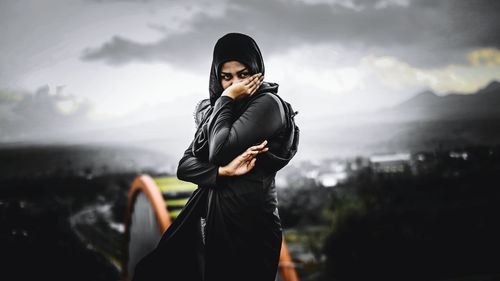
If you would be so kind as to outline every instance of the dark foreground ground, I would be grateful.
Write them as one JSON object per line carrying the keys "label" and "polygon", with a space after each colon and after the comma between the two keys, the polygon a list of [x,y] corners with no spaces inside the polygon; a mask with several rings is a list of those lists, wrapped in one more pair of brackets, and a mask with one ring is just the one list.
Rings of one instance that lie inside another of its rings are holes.
{"label": "dark foreground ground", "polygon": [[[353,171],[345,181],[334,187],[323,186],[312,178],[294,172],[294,181],[287,189],[280,189],[280,213],[285,229],[285,236],[302,281],[392,280],[467,281],[500,280],[500,148],[496,147],[465,150],[467,158],[445,151],[424,154],[426,160],[411,169],[399,174],[378,172],[368,165]],[[85,159],[94,159],[89,151],[50,148],[49,152],[8,150],[0,155],[0,280],[121,280],[120,264],[124,256],[124,224],[127,191],[133,178],[141,173],[155,174],[155,171],[125,168],[125,173],[113,170],[113,163],[95,165],[91,162],[79,163],[74,156],[68,158],[67,153],[83,154]],[[29,169],[22,171],[25,162]]]}
{"label": "dark foreground ground", "polygon": [[[81,178],[49,179],[39,180],[18,180],[14,182],[3,182],[0,200],[0,250],[2,280],[120,280],[120,274],[119,267],[112,263],[108,256],[94,247],[83,237],[79,233],[72,223],[71,218],[80,212],[86,207],[98,204],[102,201],[111,199],[107,193],[110,185],[118,189],[120,181],[127,182],[131,175],[116,175],[89,180]],[[112,231],[105,225],[99,226],[97,218],[87,218],[86,225],[105,230],[108,237],[113,243],[101,243],[113,249],[112,254],[118,256],[122,253],[120,232]],[[116,205],[117,210],[124,205]],[[9,279],[3,279],[9,275]],[[118,210],[117,214],[122,213]]]}

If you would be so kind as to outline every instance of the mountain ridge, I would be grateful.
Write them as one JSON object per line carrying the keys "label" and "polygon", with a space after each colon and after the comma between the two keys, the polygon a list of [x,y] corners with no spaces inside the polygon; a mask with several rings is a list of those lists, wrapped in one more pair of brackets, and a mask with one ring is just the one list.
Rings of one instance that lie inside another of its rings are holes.
{"label": "mountain ridge", "polygon": [[[317,146],[308,150],[314,150],[318,158],[328,154],[340,156],[364,155],[378,153],[389,153],[401,151],[419,151],[434,150],[438,148],[452,148],[477,145],[489,145],[500,144],[500,83],[496,79],[474,93],[468,94],[449,94],[441,97],[430,91],[424,91],[395,106],[370,113],[347,116],[340,118],[326,126],[316,128],[302,138],[307,142],[315,142]],[[320,140],[316,136],[321,136]]]}

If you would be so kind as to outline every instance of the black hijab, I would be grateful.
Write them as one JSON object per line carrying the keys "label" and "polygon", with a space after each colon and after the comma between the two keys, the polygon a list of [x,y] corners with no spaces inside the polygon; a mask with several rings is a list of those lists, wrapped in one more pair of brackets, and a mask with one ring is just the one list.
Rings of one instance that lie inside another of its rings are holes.
{"label": "black hijab", "polygon": [[210,74],[209,88],[210,96],[210,102],[212,106],[214,105],[216,100],[220,97],[223,91],[220,81],[220,71],[223,64],[228,61],[235,60],[241,62],[247,67],[248,67],[252,74],[261,73],[264,75],[265,69],[261,52],[257,44],[250,36],[240,33],[228,33],[219,39],[215,45],[213,53],[213,57]]}

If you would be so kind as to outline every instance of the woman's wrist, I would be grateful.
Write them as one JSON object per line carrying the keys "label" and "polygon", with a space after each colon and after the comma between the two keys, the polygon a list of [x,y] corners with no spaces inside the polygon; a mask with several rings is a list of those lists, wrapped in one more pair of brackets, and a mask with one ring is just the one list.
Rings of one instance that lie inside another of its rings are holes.
{"label": "woman's wrist", "polygon": [[225,89],[221,95],[222,96],[226,96],[234,100],[235,99],[237,98],[235,97],[233,92],[229,89],[226,90]]}
{"label": "woman's wrist", "polygon": [[230,176],[230,175],[226,169],[225,168],[225,167],[220,166],[218,169],[218,175],[221,176]]}

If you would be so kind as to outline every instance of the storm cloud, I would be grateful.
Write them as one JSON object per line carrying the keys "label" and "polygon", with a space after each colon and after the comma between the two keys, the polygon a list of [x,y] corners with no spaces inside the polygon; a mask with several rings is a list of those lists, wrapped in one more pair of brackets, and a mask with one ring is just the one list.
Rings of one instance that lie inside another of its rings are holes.
{"label": "storm cloud", "polygon": [[[301,44],[323,44],[340,45],[357,51],[379,56],[393,56],[416,66],[425,68],[467,63],[465,53],[477,48],[500,48],[500,24],[497,16],[500,9],[500,1],[431,1],[427,0],[415,1],[357,1],[285,0],[262,1],[232,1],[224,4],[223,16],[213,16],[201,13],[193,15],[185,32],[170,35],[154,42],[146,43],[137,42],[132,38],[114,36],[99,46],[90,46],[82,52],[82,59],[86,61],[103,61],[110,64],[118,65],[136,61],[162,61],[181,66],[205,63],[210,55],[215,40],[227,32],[236,31],[251,34],[261,45],[265,55],[271,56]],[[162,27],[157,22],[155,28]]]}

